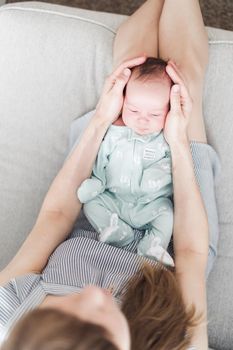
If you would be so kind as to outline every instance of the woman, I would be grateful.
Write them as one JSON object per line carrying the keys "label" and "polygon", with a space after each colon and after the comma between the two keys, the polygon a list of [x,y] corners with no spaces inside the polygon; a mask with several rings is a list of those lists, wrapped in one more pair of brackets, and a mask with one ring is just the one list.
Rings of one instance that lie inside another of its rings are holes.
{"label": "woman", "polygon": [[[215,203],[209,203],[214,196],[213,179],[213,170],[218,161],[217,154],[207,143],[202,113],[202,94],[204,74],[208,59],[208,42],[199,6],[198,0],[148,0],[120,26],[115,39],[113,53],[114,71],[106,80],[96,111],[77,145],[54,180],[46,196],[37,220],[30,234],[12,261],[0,274],[0,320],[2,340],[6,339],[2,349],[116,349],[120,350],[139,349],[186,349],[192,345],[198,349],[208,349],[207,329],[206,278],[212,266],[213,260],[212,250],[217,248],[216,226],[210,233],[210,242],[208,238],[208,220],[197,182],[207,190],[208,215],[215,218],[216,210]],[[166,118],[164,134],[171,149],[174,193],[174,235],[175,269],[170,269],[134,254],[126,249],[119,249],[97,241],[94,232],[71,232],[82,207],[75,193],[83,180],[89,177],[101,142],[108,128],[119,116],[123,101],[123,90],[130,76],[130,69],[144,62],[147,56],[159,56],[166,60],[172,58],[176,63],[169,61],[167,72],[175,83],[171,91],[169,112]],[[107,290],[112,284],[115,288],[112,295]]]}

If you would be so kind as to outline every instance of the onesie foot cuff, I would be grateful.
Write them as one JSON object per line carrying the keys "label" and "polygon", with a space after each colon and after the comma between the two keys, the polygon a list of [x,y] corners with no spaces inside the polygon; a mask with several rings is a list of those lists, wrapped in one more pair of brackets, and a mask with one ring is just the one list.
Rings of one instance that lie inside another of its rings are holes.
{"label": "onesie foot cuff", "polygon": [[138,248],[137,249],[138,255],[144,256],[149,258],[157,260],[166,265],[172,266],[174,267],[175,266],[174,261],[168,252],[160,245],[161,241],[162,240],[158,237],[155,237],[151,242],[150,246],[146,248],[145,249],[146,245],[142,244],[144,243],[143,241],[139,242]]}

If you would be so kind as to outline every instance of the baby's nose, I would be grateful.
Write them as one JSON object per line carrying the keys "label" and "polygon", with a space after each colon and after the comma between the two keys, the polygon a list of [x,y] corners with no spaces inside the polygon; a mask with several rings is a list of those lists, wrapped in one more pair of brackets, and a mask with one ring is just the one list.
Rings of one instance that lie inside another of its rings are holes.
{"label": "baby's nose", "polygon": [[143,123],[148,122],[148,117],[145,115],[141,115],[138,120],[139,122]]}

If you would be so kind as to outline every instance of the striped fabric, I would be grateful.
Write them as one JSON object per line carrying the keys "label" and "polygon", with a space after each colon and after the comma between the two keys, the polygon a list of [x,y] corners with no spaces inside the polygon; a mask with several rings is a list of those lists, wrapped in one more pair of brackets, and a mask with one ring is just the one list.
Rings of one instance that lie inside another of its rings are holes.
{"label": "striped fabric", "polygon": [[[137,243],[143,237],[143,232],[134,228],[135,240],[123,249],[111,246],[102,242],[98,242],[98,234],[94,230],[81,211],[80,215],[69,237],[61,244],[57,248],[50,257],[47,265],[41,274],[29,274],[14,278],[4,286],[0,287],[0,342],[6,337],[15,323],[24,313],[37,307],[44,299],[47,294],[60,295],[77,292],[78,294],[87,284],[94,284],[104,288],[108,288],[113,287],[113,294],[118,305],[121,306],[121,295],[127,291],[124,287],[128,279],[136,273],[140,271],[140,262],[146,261],[153,265],[157,265],[155,261],[141,257],[136,254]],[[194,169],[199,185],[201,189],[215,179],[220,171],[220,163],[217,154],[210,145],[193,142],[191,142],[190,147],[194,162]],[[215,240],[211,240],[210,252],[216,250]],[[172,239],[167,251],[174,257],[173,250]],[[188,350],[194,350],[193,347]]]}
{"label": "striped fabric", "polygon": [[[113,288],[113,295],[120,308],[121,304],[121,296],[125,291],[124,286],[128,279],[138,272],[140,275],[140,261],[146,261],[152,265],[157,265],[155,261],[145,258],[139,256],[132,251],[136,250],[137,240],[141,238],[142,232],[135,230],[135,242],[122,249],[114,247],[98,241],[98,237],[96,232],[85,229],[75,227],[69,238],[62,243],[58,247],[51,256],[46,267],[41,274],[28,274],[13,279],[3,287],[0,287],[0,309],[1,341],[7,335],[16,322],[24,313],[37,307],[44,299],[47,294],[59,295],[63,295],[71,293],[80,293],[83,288],[90,283],[105,288]],[[82,226],[91,227],[83,215]]]}

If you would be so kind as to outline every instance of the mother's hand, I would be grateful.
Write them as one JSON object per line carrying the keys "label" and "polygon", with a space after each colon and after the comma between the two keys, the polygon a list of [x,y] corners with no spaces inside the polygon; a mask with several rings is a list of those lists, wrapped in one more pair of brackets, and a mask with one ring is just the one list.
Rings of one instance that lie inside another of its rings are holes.
{"label": "mother's hand", "polygon": [[131,71],[129,68],[142,64],[146,59],[146,55],[127,60],[122,63],[106,78],[101,96],[99,101],[96,107],[96,111],[101,118],[103,118],[111,124],[118,118],[122,108],[123,102],[123,91],[130,77]]}
{"label": "mother's hand", "polygon": [[172,86],[170,94],[170,110],[167,115],[164,128],[164,136],[166,140],[170,146],[174,143],[181,142],[186,142],[188,139],[188,124],[190,119],[192,108],[192,99],[190,95],[182,74],[177,67],[174,62],[169,61],[166,70],[172,81],[176,84]]}

